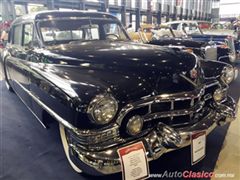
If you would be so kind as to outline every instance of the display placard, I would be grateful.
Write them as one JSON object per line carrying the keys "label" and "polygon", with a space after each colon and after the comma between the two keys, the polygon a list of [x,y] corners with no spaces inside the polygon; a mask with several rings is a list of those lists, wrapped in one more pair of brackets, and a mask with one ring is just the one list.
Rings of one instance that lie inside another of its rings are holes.
{"label": "display placard", "polygon": [[191,162],[193,166],[195,164],[202,160],[205,156],[206,152],[206,131],[200,131],[198,132],[192,133],[191,138]]}
{"label": "display placard", "polygon": [[142,142],[137,142],[137,143],[118,149],[118,153],[121,160],[122,174],[124,180],[130,180],[145,179],[149,177],[149,167],[147,159],[146,154],[145,148]]}

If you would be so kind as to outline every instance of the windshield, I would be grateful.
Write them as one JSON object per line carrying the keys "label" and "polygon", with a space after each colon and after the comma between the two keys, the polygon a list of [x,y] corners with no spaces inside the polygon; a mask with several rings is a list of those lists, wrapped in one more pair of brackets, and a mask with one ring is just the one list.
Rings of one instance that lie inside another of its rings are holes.
{"label": "windshield", "polygon": [[187,38],[187,35],[183,32],[185,31],[176,30],[172,30],[174,35],[176,36],[174,37],[181,38]]}
{"label": "windshield", "polygon": [[188,35],[198,34],[202,34],[197,24],[195,23],[183,23],[182,26],[183,31]]}
{"label": "windshield", "polygon": [[73,43],[79,41],[86,41],[101,40],[122,41],[129,40],[129,39],[125,32],[120,23],[115,20],[111,19],[93,19],[88,18],[84,19],[53,20],[39,22],[39,27],[43,42],[47,45],[58,44],[69,43]]}
{"label": "windshield", "polygon": [[170,28],[161,28],[153,30],[152,31],[156,37],[157,36],[159,38],[173,38],[174,36],[174,35]]}

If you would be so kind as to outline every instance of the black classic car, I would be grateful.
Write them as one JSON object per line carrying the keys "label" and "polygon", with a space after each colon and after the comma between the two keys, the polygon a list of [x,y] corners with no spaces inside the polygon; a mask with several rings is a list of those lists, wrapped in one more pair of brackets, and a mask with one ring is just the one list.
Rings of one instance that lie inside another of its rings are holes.
{"label": "black classic car", "polygon": [[174,48],[176,48],[184,50],[192,51],[198,56],[201,58],[208,60],[215,60],[231,64],[235,62],[236,59],[232,51],[226,43],[220,42],[217,43],[212,41],[210,42],[200,41],[196,41],[191,38],[180,35],[179,37],[179,31],[175,31],[170,28],[170,27],[162,25],[152,30],[152,35],[153,33],[152,39],[147,42],[149,44],[162,46],[166,46]]}
{"label": "black classic car", "polygon": [[[233,43],[231,43],[230,39],[225,42],[217,42],[211,41],[207,42],[203,41],[196,41],[189,37],[185,34],[178,30],[174,30],[170,27],[165,25],[153,26],[147,24],[141,28],[138,32],[133,32],[129,33],[130,37],[133,41],[149,44],[169,47],[177,49],[191,51],[200,58],[208,60],[215,60],[231,64],[231,65],[235,66],[236,56],[234,52],[232,47]],[[236,76],[239,70],[235,67]]]}
{"label": "black classic car", "polygon": [[112,15],[101,13],[78,11],[48,11],[20,17],[13,22],[10,31],[10,37],[6,48],[1,55],[1,64],[5,77],[5,81],[9,90],[15,92],[36,117],[44,127],[49,127],[52,120],[59,123],[60,133],[66,156],[74,170],[94,175],[100,175],[116,173],[121,171],[121,163],[117,150],[137,142],[142,142],[146,150],[146,156],[148,161],[156,159],[166,152],[184,147],[190,144],[192,132],[205,131],[207,135],[217,126],[230,122],[235,119],[235,102],[227,93],[229,83],[233,80],[234,72],[232,67],[225,63],[213,61],[202,61],[192,54],[169,48],[143,44],[138,44],[131,41],[118,19]]}
{"label": "black classic car", "polygon": [[235,63],[238,59],[239,57],[239,53],[240,49],[238,35],[235,31],[230,30],[225,32],[224,31],[220,32],[216,32],[208,30],[209,31],[202,31],[199,26],[198,21],[184,20],[180,20],[182,21],[174,21],[165,23],[166,25],[170,27],[174,30],[182,31],[185,35],[191,38],[195,41],[211,42],[222,43],[226,43],[231,50],[231,54],[230,59],[229,59],[231,63]]}

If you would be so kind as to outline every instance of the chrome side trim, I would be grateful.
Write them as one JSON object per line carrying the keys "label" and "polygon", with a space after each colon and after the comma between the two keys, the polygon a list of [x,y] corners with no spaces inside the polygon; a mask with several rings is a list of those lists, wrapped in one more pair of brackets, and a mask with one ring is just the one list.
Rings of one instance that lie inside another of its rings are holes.
{"label": "chrome side trim", "polygon": [[[47,129],[47,128],[39,118],[32,110],[27,104],[21,97],[17,92],[15,89],[14,93],[15,92],[19,98],[27,108],[35,117],[44,128]],[[20,82],[15,81],[13,82],[17,83],[23,90],[27,88],[25,88],[19,83]]]}
{"label": "chrome side trim", "polygon": [[[35,96],[27,89],[19,83],[20,82],[15,81],[28,95],[29,93],[29,96],[33,98],[35,101],[37,103],[45,110],[51,115],[60,123],[62,124],[69,129],[73,130],[74,132],[78,129],[76,128],[71,124],[65,120],[57,114],[51,109],[41,101]],[[22,98],[18,95],[20,98],[20,99]]]}

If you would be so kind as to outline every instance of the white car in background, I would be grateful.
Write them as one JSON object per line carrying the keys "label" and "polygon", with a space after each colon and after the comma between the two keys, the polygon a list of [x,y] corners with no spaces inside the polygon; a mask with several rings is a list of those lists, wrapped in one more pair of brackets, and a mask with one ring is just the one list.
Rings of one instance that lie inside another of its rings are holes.
{"label": "white car in background", "polygon": [[213,27],[217,27],[219,23],[217,25],[216,23],[212,24],[211,28],[208,29],[207,28],[201,29],[200,27],[200,23],[203,21],[186,20],[183,20],[179,21],[175,21],[164,23],[169,26],[174,30],[179,30],[184,32],[188,35],[199,35],[203,34],[212,35],[216,35],[231,36],[235,38],[236,40],[238,37],[238,33],[233,30],[229,29],[217,28],[212,28]]}

